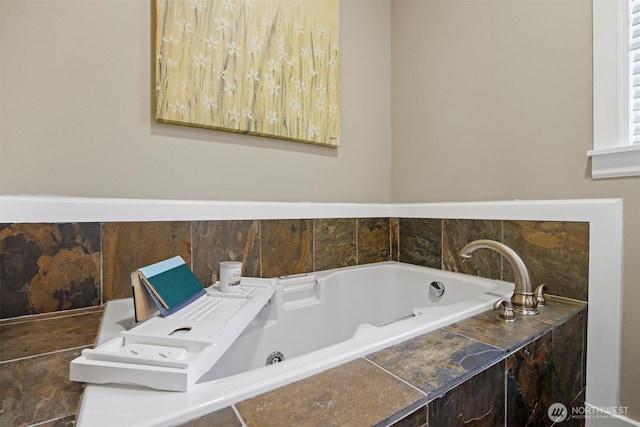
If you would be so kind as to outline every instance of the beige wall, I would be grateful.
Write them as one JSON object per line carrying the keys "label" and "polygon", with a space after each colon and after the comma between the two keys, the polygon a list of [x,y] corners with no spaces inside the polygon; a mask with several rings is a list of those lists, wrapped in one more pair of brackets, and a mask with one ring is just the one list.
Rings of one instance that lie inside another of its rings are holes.
{"label": "beige wall", "polygon": [[392,150],[392,202],[472,201],[519,199],[624,198],[625,236],[623,315],[620,404],[629,407],[628,417],[640,420],[640,246],[640,177],[592,181],[586,151],[592,148],[592,86],[591,1],[418,1],[392,0]]}
{"label": "beige wall", "polygon": [[1,116],[0,194],[47,194],[76,196],[224,200],[388,202],[390,198],[391,115],[390,110],[390,6],[388,1],[348,1],[341,4],[342,144],[338,149],[223,132],[152,123],[151,0],[112,1],[108,0],[55,1],[1,0],[0,4]]}

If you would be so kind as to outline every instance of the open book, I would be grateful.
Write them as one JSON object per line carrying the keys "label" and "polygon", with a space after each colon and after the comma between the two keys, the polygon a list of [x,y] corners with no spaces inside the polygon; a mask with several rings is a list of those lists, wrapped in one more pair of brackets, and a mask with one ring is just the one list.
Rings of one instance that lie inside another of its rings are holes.
{"label": "open book", "polygon": [[187,265],[182,257],[178,256],[138,269],[131,274],[136,322],[144,321],[160,312],[165,317],[184,307],[206,293],[202,284]]}

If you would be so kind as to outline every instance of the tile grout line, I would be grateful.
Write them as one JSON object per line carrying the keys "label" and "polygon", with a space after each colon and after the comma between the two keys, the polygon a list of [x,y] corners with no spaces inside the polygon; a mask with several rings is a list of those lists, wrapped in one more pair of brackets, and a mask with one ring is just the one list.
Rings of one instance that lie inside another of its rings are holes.
{"label": "tile grout line", "polygon": [[75,421],[75,419],[77,415],[76,413],[72,413],[72,414],[65,415],[60,417],[57,417],[42,421],[37,422],[33,424],[28,424],[28,427],[34,427],[52,425],[56,425],[50,423],[55,422],[63,420],[66,418],[73,416]]}
{"label": "tile grout line", "polygon": [[87,344],[84,345],[56,350],[26,356],[10,359],[0,361],[0,365],[21,361],[25,360],[32,359],[43,356],[48,356],[64,352],[81,349],[92,348],[95,344]]}
{"label": "tile grout line", "polygon": [[[62,310],[58,316],[54,314],[55,312],[26,315],[12,318],[0,319],[0,328],[15,325],[19,325],[27,323],[46,321],[92,314],[99,313],[104,304],[100,304],[102,305],[73,309]],[[85,312],[77,312],[75,311],[90,310]],[[25,319],[18,320],[21,317]],[[40,316],[43,317],[36,318]]]}
{"label": "tile grout line", "polygon": [[377,368],[381,370],[395,379],[415,390],[420,393],[423,397],[417,401],[397,411],[396,413],[391,415],[389,418],[393,417],[417,404],[415,403],[419,402],[415,408],[409,412],[405,414],[400,418],[398,420],[394,421],[387,425],[391,426],[409,416],[428,404],[429,397],[427,393],[405,380],[399,377],[385,368],[377,364],[365,356],[360,357],[370,363]]}
{"label": "tile grout line", "polygon": [[449,333],[464,337],[466,338],[485,345],[489,346],[506,353],[508,350],[489,343],[487,343],[476,338],[468,336],[462,333],[449,329],[450,328],[448,327],[452,325],[446,325],[441,328],[441,329],[446,331]]}
{"label": "tile grout line", "polygon": [[260,269],[259,276],[260,278],[264,278],[263,273],[263,268],[262,243],[263,245],[262,236],[262,220],[256,220],[258,224],[258,238],[260,242],[259,248],[258,249],[259,269]]}
{"label": "tile grout line", "polygon": [[400,377],[383,367],[379,365],[373,361],[367,358],[367,356],[363,356],[362,358],[373,365],[377,368],[392,376],[393,377],[406,385],[410,386],[413,389],[417,391],[423,395],[425,399],[428,399],[428,394],[426,393],[422,390],[407,381]]}
{"label": "tile grout line", "polygon": [[355,230],[356,250],[356,265],[360,265],[360,256],[359,237],[359,223],[360,219],[359,218],[355,218]]}
{"label": "tile grout line", "polygon": [[311,248],[312,256],[312,272],[316,272],[316,233],[317,219],[311,219],[312,227],[312,250]]}
{"label": "tile grout line", "polygon": [[231,407],[235,413],[238,419],[241,423],[243,427],[246,427],[247,425],[245,421],[235,403],[231,405]]}

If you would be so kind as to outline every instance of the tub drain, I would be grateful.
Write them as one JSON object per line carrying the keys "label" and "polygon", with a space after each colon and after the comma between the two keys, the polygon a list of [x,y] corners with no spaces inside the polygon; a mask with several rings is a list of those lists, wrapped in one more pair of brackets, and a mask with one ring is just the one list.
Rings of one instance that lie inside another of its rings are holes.
{"label": "tub drain", "polygon": [[273,352],[268,356],[266,360],[266,364],[267,366],[273,364],[279,363],[283,361],[284,361],[284,354],[278,351],[274,351],[276,352]]}

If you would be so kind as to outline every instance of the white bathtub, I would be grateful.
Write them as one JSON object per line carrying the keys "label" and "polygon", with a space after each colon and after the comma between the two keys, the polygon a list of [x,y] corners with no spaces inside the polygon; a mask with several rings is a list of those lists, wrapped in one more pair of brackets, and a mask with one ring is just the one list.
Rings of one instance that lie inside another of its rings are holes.
{"label": "white bathtub", "polygon": [[[188,392],[169,392],[122,385],[87,385],[78,414],[78,426],[149,425],[169,425],[186,421],[378,350],[486,310],[500,297],[510,297],[514,284],[393,262],[330,270],[280,279],[271,303],[264,308],[211,370]],[[120,300],[108,303],[98,337],[98,345],[131,325],[133,314],[131,300]],[[444,284],[445,292],[440,299],[429,294],[429,286],[436,281]],[[265,366],[266,361],[276,353],[285,357],[283,362]]]}

